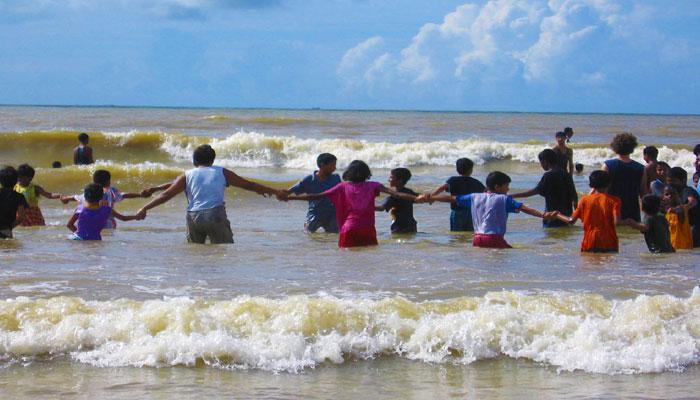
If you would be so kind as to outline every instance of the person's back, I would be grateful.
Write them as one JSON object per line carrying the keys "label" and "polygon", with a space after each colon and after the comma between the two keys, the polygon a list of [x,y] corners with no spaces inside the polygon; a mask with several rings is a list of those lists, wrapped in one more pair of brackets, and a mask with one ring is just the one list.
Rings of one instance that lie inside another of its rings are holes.
{"label": "person's back", "polygon": [[357,229],[375,227],[375,211],[374,200],[378,194],[378,190],[381,185],[377,182],[367,181],[362,182],[344,182],[325,192],[335,205],[339,218],[338,224],[341,232],[346,232],[350,230]]}
{"label": "person's back", "polygon": [[659,213],[652,215],[645,215],[644,223],[648,228],[644,235],[645,241],[650,252],[655,253],[666,253],[675,251],[672,243],[669,224],[665,216]]}
{"label": "person's back", "polygon": [[224,205],[224,192],[227,185],[222,166],[199,166],[189,170],[185,173],[186,179],[186,194],[188,202],[187,211],[199,211],[216,208]]}
{"label": "person's back", "polygon": [[80,145],[75,148],[73,152],[74,165],[89,165],[94,163],[93,151],[91,147],[88,145],[89,141],[89,137],[86,133],[81,133],[78,138]]}
{"label": "person's back", "polygon": [[[475,193],[483,193],[486,189],[484,185],[478,180],[472,177],[474,163],[469,158],[461,158],[456,161],[456,170],[461,175],[450,177],[442,188],[453,196],[460,196]],[[450,231],[474,231],[470,208],[461,206],[455,203],[451,203],[450,226]]]}
{"label": "person's back", "polygon": [[619,251],[619,243],[616,231],[616,215],[619,215],[621,203],[620,199],[614,196],[604,193],[594,193],[583,197],[579,203],[577,208],[572,215],[572,218],[578,218],[582,220],[584,231],[584,236],[581,245],[581,251],[588,252],[615,252]]}
{"label": "person's back", "polygon": [[[571,215],[573,211],[573,205],[578,196],[577,195],[572,176],[558,167],[545,172],[537,186],[538,193],[545,198],[545,211],[558,211],[565,215]],[[567,225],[558,220],[548,221],[544,220],[542,224],[546,227],[553,227]]]}
{"label": "person's back", "polygon": [[475,193],[471,194],[471,211],[475,233],[487,235],[505,235],[506,231],[508,214],[516,211],[519,207],[520,203],[515,201],[508,195],[488,192],[486,193]]}
{"label": "person's back", "polygon": [[644,166],[640,163],[633,160],[626,162],[616,159],[604,161],[611,178],[611,183],[607,193],[617,197],[621,200],[621,218],[625,219],[630,218],[638,222],[640,221],[640,211],[639,198],[641,187],[641,180],[644,174]]}
{"label": "person's back", "polygon": [[82,240],[102,240],[101,236],[101,232],[105,227],[112,211],[111,207],[104,205],[96,208],[85,206],[75,212],[79,214],[77,221],[77,230],[75,233],[75,239]]}

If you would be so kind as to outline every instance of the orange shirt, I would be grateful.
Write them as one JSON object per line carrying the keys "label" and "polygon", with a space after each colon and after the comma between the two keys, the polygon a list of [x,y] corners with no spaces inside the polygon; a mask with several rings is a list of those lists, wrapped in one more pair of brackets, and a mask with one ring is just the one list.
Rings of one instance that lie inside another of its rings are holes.
{"label": "orange shirt", "polygon": [[619,251],[619,245],[615,220],[620,214],[621,201],[618,197],[602,193],[595,193],[582,198],[572,216],[573,219],[580,218],[583,224],[584,234],[581,246],[581,251]]}
{"label": "orange shirt", "polygon": [[672,246],[676,249],[693,249],[693,240],[689,221],[688,210],[684,210],[684,216],[682,224],[678,215],[673,210],[669,210],[666,214],[666,218],[669,224],[669,228]]}

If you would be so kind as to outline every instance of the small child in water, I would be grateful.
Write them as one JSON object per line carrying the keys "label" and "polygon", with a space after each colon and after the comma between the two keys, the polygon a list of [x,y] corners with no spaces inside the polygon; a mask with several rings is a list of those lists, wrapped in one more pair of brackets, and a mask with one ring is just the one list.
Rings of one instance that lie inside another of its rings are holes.
{"label": "small child in water", "polygon": [[618,197],[607,194],[606,191],[610,184],[610,175],[607,171],[598,170],[592,172],[589,177],[589,185],[592,189],[589,195],[585,196],[580,200],[576,209],[570,217],[559,214],[557,217],[561,220],[570,224],[575,223],[577,219],[582,219],[584,234],[581,246],[581,252],[619,252],[619,243],[615,225],[625,225],[620,219],[620,213],[621,201]]}
{"label": "small child in water", "polygon": [[93,149],[88,145],[89,141],[89,136],[85,133],[80,133],[78,136],[78,140],[80,145],[73,149],[73,155],[74,165],[87,165],[95,163],[93,156]]}
{"label": "small child in water", "polygon": [[7,166],[0,170],[0,239],[8,239],[13,237],[12,230],[24,220],[25,216],[25,211],[28,207],[25,197],[13,190],[17,183],[18,177],[17,171],[12,166]]}
{"label": "small child in water", "polygon": [[456,203],[459,207],[470,207],[474,226],[473,246],[489,248],[512,248],[503,238],[506,232],[508,213],[523,212],[530,215],[548,220],[556,218],[557,211],[542,213],[514,200],[511,196],[507,195],[511,178],[505,173],[498,171],[494,171],[487,176],[486,183],[487,191],[483,193],[475,193],[458,196],[425,194],[418,197],[419,202],[426,201],[431,202],[436,201]]}
{"label": "small child in water", "polygon": [[39,206],[39,197],[40,195],[49,199],[60,199],[62,195],[58,193],[51,193],[44,190],[41,186],[35,185],[32,181],[36,171],[29,164],[22,164],[17,168],[18,182],[14,187],[15,191],[23,195],[29,206],[26,211],[25,217],[20,226],[45,226],[45,221]]}
{"label": "small child in water", "polygon": [[581,175],[582,174],[584,169],[584,165],[581,163],[576,163],[575,166],[575,171],[577,175]]}
{"label": "small child in water", "polygon": [[85,201],[84,206],[77,209],[70,219],[67,224],[68,229],[74,232],[70,239],[77,240],[102,240],[101,236],[101,232],[105,227],[110,217],[115,217],[123,221],[135,220],[139,218],[135,215],[129,216],[122,215],[115,211],[103,198],[104,194],[102,186],[94,183],[85,187],[83,196]]}
{"label": "small child in water", "polygon": [[681,204],[681,199],[677,190],[671,186],[665,186],[661,200],[662,207],[665,213],[665,217],[669,225],[671,243],[675,249],[693,249],[693,243],[691,227],[689,221],[688,204]]}
{"label": "small child in water", "polygon": [[631,219],[627,219],[627,224],[639,230],[644,234],[645,241],[650,252],[655,253],[665,253],[676,252],[672,244],[668,222],[664,215],[660,213],[661,207],[661,199],[653,195],[645,195],[642,200],[642,210],[645,214],[643,223],[639,223]]}
{"label": "small child in water", "polygon": [[392,190],[377,182],[368,181],[371,176],[370,168],[365,162],[358,160],[353,160],[342,175],[343,182],[324,192],[316,194],[287,195],[277,196],[282,200],[302,200],[306,201],[324,198],[329,198],[336,207],[336,217],[340,232],[338,246],[342,248],[364,246],[377,245],[375,222],[375,208],[374,201],[380,192],[408,201],[414,201],[416,196]]}
{"label": "small child in water", "polygon": [[[414,201],[410,200],[406,200],[391,196],[384,201],[382,205],[376,207],[376,211],[382,211],[391,212],[392,219],[391,230],[392,233],[413,233],[417,232],[417,223],[413,215],[413,205]],[[415,197],[419,194],[404,186],[412,176],[411,171],[406,168],[397,168],[390,171],[389,184],[396,192],[409,194]]]}
{"label": "small child in water", "polygon": [[[459,175],[450,177],[445,183],[432,192],[432,195],[438,195],[446,191],[453,196],[460,196],[475,193],[482,193],[487,189],[480,181],[470,176],[472,175],[474,165],[473,161],[468,158],[461,158],[456,161],[456,170]],[[458,206],[456,203],[452,203],[450,217],[450,230],[454,232],[469,231],[474,231],[471,209]]]}

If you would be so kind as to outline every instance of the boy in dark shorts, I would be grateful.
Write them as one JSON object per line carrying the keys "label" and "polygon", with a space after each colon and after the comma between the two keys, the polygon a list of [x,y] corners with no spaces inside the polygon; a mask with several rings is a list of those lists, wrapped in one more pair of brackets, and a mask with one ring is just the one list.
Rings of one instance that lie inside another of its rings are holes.
{"label": "boy in dark shorts", "polygon": [[643,223],[638,223],[631,219],[626,220],[628,225],[637,229],[644,234],[645,241],[650,252],[655,253],[666,253],[675,252],[671,242],[669,224],[665,216],[660,213],[661,207],[661,199],[653,195],[645,195],[642,200],[642,211],[645,213]]}
{"label": "boy in dark shorts", "polygon": [[[417,232],[417,223],[413,215],[413,201],[398,198],[391,196],[386,199],[382,205],[375,207],[376,211],[382,211],[391,212],[392,218],[391,233],[413,233]],[[390,186],[400,193],[406,193],[415,196],[419,194],[404,186],[412,176],[410,171],[406,168],[397,168],[390,171],[389,182]]]}
{"label": "boy in dark shorts", "polygon": [[[317,158],[317,162],[318,170],[307,176],[289,189],[284,192],[287,194],[315,194],[322,193],[332,188],[341,182],[339,175],[335,174],[337,158],[333,154],[327,153],[322,153]],[[319,228],[323,228],[326,233],[338,233],[339,229],[337,223],[335,205],[326,197],[320,199],[308,201],[308,208],[305,225],[305,229],[309,232],[316,232]]]}
{"label": "boy in dark shorts", "polygon": [[25,218],[25,212],[29,206],[24,196],[14,191],[14,187],[17,183],[18,179],[18,174],[14,167],[8,166],[0,170],[0,239],[5,239],[12,238],[12,229],[21,223]]}
{"label": "boy in dark shorts", "polygon": [[[475,193],[483,193],[486,189],[484,185],[476,179],[471,177],[473,170],[474,163],[468,158],[461,158],[456,161],[456,169],[459,175],[451,177],[441,186],[431,193],[437,195],[445,191],[449,193],[453,196],[460,196]],[[450,231],[474,231],[471,211],[470,207],[463,207],[454,202],[451,204],[450,225]]]}
{"label": "boy in dark shorts", "polygon": [[[512,194],[513,198],[529,197],[538,194],[545,197],[545,211],[557,211],[565,215],[571,215],[576,207],[578,200],[578,196],[574,184],[572,176],[560,168],[558,156],[554,150],[546,149],[538,154],[540,164],[545,172],[536,187],[528,191]],[[551,221],[543,220],[543,227],[556,227],[569,226],[564,222],[557,219]]]}

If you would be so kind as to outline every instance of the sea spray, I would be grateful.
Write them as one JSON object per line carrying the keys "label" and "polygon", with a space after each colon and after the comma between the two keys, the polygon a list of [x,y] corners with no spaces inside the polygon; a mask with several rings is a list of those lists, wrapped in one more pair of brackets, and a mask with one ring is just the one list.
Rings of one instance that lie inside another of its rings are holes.
{"label": "sea spray", "polygon": [[668,295],[644,296],[623,300],[608,300],[596,294],[495,292],[479,297],[463,297],[440,301],[414,302],[401,297],[377,299],[318,296],[292,296],[278,299],[242,296],[226,301],[179,298],[143,301],[126,300],[90,301],[74,297],[58,297],[47,299],[14,298],[0,302],[0,359],[13,360],[27,357],[68,355],[77,361],[99,366],[149,366],[154,367],[207,365],[219,368],[252,368],[273,371],[298,371],[325,363],[342,363],[349,359],[369,359],[379,356],[401,357],[424,362],[466,364],[479,360],[503,356],[528,359],[565,370],[610,374],[646,373],[681,370],[700,361],[700,290],[696,287],[687,299]]}

